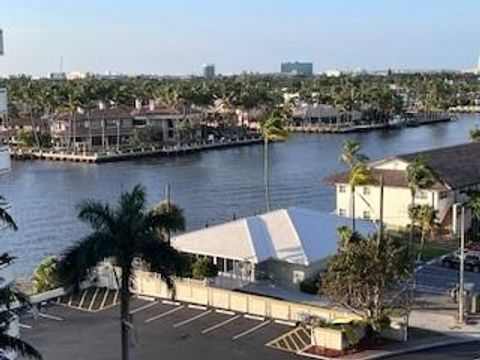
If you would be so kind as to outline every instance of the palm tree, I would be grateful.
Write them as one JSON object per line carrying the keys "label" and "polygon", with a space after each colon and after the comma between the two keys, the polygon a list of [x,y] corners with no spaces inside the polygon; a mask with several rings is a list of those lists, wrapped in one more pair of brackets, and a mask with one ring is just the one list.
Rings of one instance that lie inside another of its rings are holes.
{"label": "palm tree", "polygon": [[361,153],[361,145],[358,141],[347,139],[342,148],[340,156],[340,161],[346,164],[349,168],[349,183],[351,187],[352,227],[355,232],[355,186],[368,185],[373,184],[373,176],[370,169],[365,164],[368,158],[365,154]]}
{"label": "palm tree", "polygon": [[155,215],[160,216],[164,216],[166,220],[165,223],[169,225],[167,228],[161,227],[157,229],[160,237],[165,237],[168,243],[170,243],[170,232],[183,231],[185,230],[185,218],[183,214],[183,210],[178,206],[174,204],[167,200],[160,203],[153,208],[152,211]]}
{"label": "palm tree", "polygon": [[439,226],[437,219],[438,211],[434,209],[431,205],[417,205],[409,208],[409,215],[412,221],[412,226],[418,226],[420,230],[421,235],[420,242],[420,248],[418,254],[417,261],[421,261],[422,254],[425,242],[425,238],[428,233],[432,236]]}
{"label": "palm tree", "polygon": [[[411,193],[411,203],[410,207],[415,207],[415,199],[417,192],[431,187],[437,182],[437,177],[433,170],[429,167],[426,160],[422,157],[416,157],[407,167],[407,180]],[[410,231],[408,248],[411,249],[413,238],[413,230],[414,224],[412,219],[412,223],[410,225]]]}
{"label": "palm tree", "polygon": [[159,240],[157,228],[168,229],[173,227],[170,222],[170,218],[164,214],[157,214],[151,210],[146,210],[146,197],[144,188],[138,184],[131,192],[125,192],[121,195],[117,206],[113,208],[106,204],[90,200],[84,201],[79,208],[79,219],[88,223],[92,228],[93,232],[86,236],[78,243],[67,250],[60,260],[59,267],[59,272],[65,283],[77,286],[88,277],[92,270],[102,261],[111,257],[121,270],[120,303],[121,318],[122,360],[130,359],[129,347],[131,323],[130,304],[130,281],[134,273],[133,260],[141,260],[150,270],[158,273],[168,286],[173,287],[173,275],[181,270],[184,264],[182,256],[167,243]]}
{"label": "palm tree", "polygon": [[[28,357],[36,359],[42,359],[41,355],[34,347],[17,337],[13,336],[9,333],[11,323],[15,320],[16,316],[11,311],[11,304],[17,301],[24,305],[29,305],[28,300],[25,295],[15,290],[8,284],[4,285],[5,279],[0,276],[0,283],[2,286],[0,289],[0,359],[7,359],[5,352],[14,352],[24,357]],[[0,221],[4,228],[10,228],[17,231],[17,226],[13,219],[4,206],[0,204]],[[0,254],[0,269],[4,269],[13,263],[15,258],[6,253]],[[3,205],[5,203],[4,198],[0,196]]]}
{"label": "palm tree", "polygon": [[362,145],[357,141],[349,139],[345,141],[341,151],[340,157],[340,161],[343,162],[351,169],[360,162],[366,162],[369,160],[367,155],[361,153]]}
{"label": "palm tree", "polygon": [[356,228],[355,211],[355,190],[357,186],[362,186],[371,185],[375,183],[375,181],[371,170],[366,164],[362,162],[358,162],[349,172],[348,181],[351,188],[352,198],[352,229],[355,233]]}
{"label": "palm tree", "polygon": [[261,126],[261,134],[264,140],[264,182],[265,186],[266,208],[268,213],[270,210],[270,178],[269,155],[269,142],[274,141],[282,141],[286,140],[288,136],[288,132],[285,128],[285,123],[282,117],[275,113],[272,113],[262,121]]}
{"label": "palm tree", "polygon": [[476,126],[474,128],[470,129],[469,134],[470,141],[475,142],[480,141],[480,127]]}
{"label": "palm tree", "polygon": [[468,206],[471,210],[473,219],[475,220],[474,222],[474,226],[472,227],[473,231],[477,231],[480,221],[480,190],[471,190],[467,192],[468,199],[467,197],[467,204]]}

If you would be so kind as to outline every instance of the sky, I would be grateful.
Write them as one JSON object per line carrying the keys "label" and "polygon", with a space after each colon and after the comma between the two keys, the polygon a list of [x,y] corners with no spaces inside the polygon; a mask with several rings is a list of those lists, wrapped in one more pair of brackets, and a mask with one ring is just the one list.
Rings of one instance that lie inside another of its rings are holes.
{"label": "sky", "polygon": [[58,71],[63,57],[63,71],[87,71],[99,73],[110,71],[119,73],[173,75],[199,74],[203,63],[214,63],[218,73],[229,74],[243,72],[278,72],[282,61],[313,61],[315,73],[331,69],[472,69],[480,53],[480,1],[474,0],[215,0],[0,0],[0,26],[4,31],[5,55],[0,58],[0,75],[25,73],[39,76]]}

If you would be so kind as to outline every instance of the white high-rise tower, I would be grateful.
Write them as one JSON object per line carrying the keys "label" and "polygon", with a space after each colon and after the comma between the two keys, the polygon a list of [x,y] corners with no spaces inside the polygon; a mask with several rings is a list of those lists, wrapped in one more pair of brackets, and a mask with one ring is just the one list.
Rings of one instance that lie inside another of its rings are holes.
{"label": "white high-rise tower", "polygon": [[0,56],[4,54],[3,43],[3,31],[4,30],[0,29]]}

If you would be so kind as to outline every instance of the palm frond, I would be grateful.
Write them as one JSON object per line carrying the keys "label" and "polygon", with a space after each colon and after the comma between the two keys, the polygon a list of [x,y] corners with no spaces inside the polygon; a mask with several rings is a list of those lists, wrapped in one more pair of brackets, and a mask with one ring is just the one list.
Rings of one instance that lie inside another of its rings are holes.
{"label": "palm frond", "polygon": [[58,271],[60,275],[62,283],[66,286],[78,286],[82,281],[86,280],[90,272],[98,263],[107,258],[116,255],[116,245],[109,233],[96,231],[88,235],[67,250],[60,259],[58,266]]}
{"label": "palm frond", "polygon": [[146,203],[146,191],[144,187],[140,185],[136,185],[131,192],[125,192],[121,194],[119,202],[119,209],[122,214],[130,216],[136,214],[138,214],[144,210]]}
{"label": "palm frond", "polygon": [[105,227],[112,228],[114,225],[114,215],[108,204],[103,204],[99,202],[91,200],[87,200],[80,203],[78,207],[79,209],[78,217],[79,219],[88,223],[95,229],[101,229]]}
{"label": "palm frond", "polygon": [[0,336],[0,347],[1,349],[13,351],[24,357],[42,360],[42,356],[33,346],[26,342],[18,338],[2,333]]}
{"label": "palm frond", "polygon": [[0,254],[0,269],[3,269],[1,268],[6,267],[12,263],[16,258],[17,257],[11,256],[7,253],[2,253],[4,254]]}
{"label": "palm frond", "polygon": [[135,255],[149,265],[150,270],[159,274],[168,286],[172,286],[173,282],[173,276],[181,272],[185,267],[187,263],[185,258],[177,251],[166,242],[159,242],[153,237],[146,237],[140,242]]}
{"label": "palm frond", "polygon": [[0,221],[4,223],[7,227],[11,227],[14,230],[18,230],[18,228],[12,216],[8,213],[6,209],[2,207],[0,207]]}
{"label": "palm frond", "polygon": [[0,307],[4,306],[6,309],[10,309],[13,302],[18,302],[22,305],[26,306],[30,306],[30,301],[27,295],[24,294],[16,289],[13,288],[9,285],[0,288]]}
{"label": "palm frond", "polygon": [[155,206],[148,214],[147,212],[145,222],[148,227],[158,228],[160,229],[174,231],[181,231],[185,230],[185,218],[183,214],[183,210],[178,206],[174,204],[170,203],[163,202]]}

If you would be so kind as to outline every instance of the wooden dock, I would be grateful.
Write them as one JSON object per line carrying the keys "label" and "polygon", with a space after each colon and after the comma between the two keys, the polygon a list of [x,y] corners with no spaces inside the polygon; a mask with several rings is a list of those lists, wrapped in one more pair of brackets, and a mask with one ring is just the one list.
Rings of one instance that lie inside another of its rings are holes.
{"label": "wooden dock", "polygon": [[101,153],[100,152],[92,153],[87,153],[46,150],[48,151],[38,150],[33,150],[15,149],[11,151],[12,158],[22,160],[38,159],[42,160],[61,161],[91,163],[101,163],[132,160],[139,158],[153,157],[180,156],[196,152],[208,150],[251,145],[262,143],[262,139],[258,137],[246,139],[207,143],[202,143],[186,145],[164,146],[146,146],[124,150]]}

